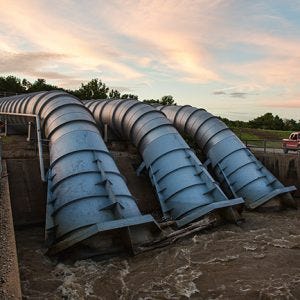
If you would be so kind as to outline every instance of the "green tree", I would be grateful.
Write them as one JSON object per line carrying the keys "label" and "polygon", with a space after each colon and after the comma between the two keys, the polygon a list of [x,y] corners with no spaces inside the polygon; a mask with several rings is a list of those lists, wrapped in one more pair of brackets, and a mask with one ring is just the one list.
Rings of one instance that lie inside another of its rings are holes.
{"label": "green tree", "polygon": [[129,99],[138,100],[138,96],[137,95],[129,94],[123,94],[121,97],[121,99]]}
{"label": "green tree", "polygon": [[109,92],[109,88],[99,79],[92,79],[92,80],[85,84],[82,83],[80,88],[79,89],[72,92],[71,93],[79,98],[83,100],[88,99],[106,99],[107,97],[107,93]]}
{"label": "green tree", "polygon": [[8,76],[6,77],[0,77],[0,90],[1,96],[9,96],[21,93],[25,93],[26,91],[26,87],[23,86],[21,80],[18,78],[14,76]]}
{"label": "green tree", "polygon": [[221,118],[226,125],[231,128],[245,128],[249,127],[248,124],[248,122],[240,121],[238,120],[232,121],[225,118],[225,121]]}
{"label": "green tree", "polygon": [[265,114],[250,121],[249,122],[249,127],[254,128],[268,129],[275,130],[283,129],[284,124],[283,120],[277,116],[279,115],[273,116],[273,114],[269,112]]}
{"label": "green tree", "polygon": [[165,105],[176,105],[175,100],[174,101],[173,96],[169,95],[165,95],[167,96],[163,96],[159,102],[160,104]]}
{"label": "green tree", "polygon": [[26,78],[22,79],[22,85],[26,90],[27,91],[32,85],[32,83],[26,79],[24,79]]}
{"label": "green tree", "polygon": [[25,83],[27,87],[27,92],[33,92],[48,91],[60,89],[56,86],[46,83],[46,80],[44,79],[38,79],[33,83],[32,84],[25,79],[26,80],[25,82],[23,78],[24,85]]}
{"label": "green tree", "polygon": [[273,127],[270,129],[277,130],[283,130],[284,128],[284,122],[277,114],[274,118],[273,123],[271,127]]}
{"label": "green tree", "polygon": [[175,101],[173,97],[174,96],[168,95],[166,96],[164,96],[160,99],[146,99],[142,101],[145,103],[149,104],[153,104],[170,105],[176,105]]}
{"label": "green tree", "polygon": [[120,99],[121,97],[121,95],[119,91],[117,90],[112,89],[109,93],[109,98],[112,99]]}
{"label": "green tree", "polygon": [[295,130],[299,130],[296,128],[298,128],[296,120],[292,119],[284,119],[284,129],[287,130],[291,131]]}
{"label": "green tree", "polygon": [[158,99],[146,99],[141,102],[143,102],[149,104],[158,104],[160,100]]}

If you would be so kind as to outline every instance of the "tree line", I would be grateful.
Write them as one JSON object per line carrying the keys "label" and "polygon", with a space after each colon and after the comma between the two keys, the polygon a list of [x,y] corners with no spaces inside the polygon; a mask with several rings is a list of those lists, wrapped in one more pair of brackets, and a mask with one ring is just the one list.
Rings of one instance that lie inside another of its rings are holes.
{"label": "tree line", "polygon": [[[77,89],[72,90],[70,89],[64,89],[51,84],[47,83],[45,79],[38,79],[32,82],[26,79],[21,79],[14,76],[8,76],[6,77],[0,77],[0,97],[9,96],[17,94],[29,93],[42,91],[59,90],[65,91],[77,97],[82,100],[89,99],[132,99],[139,100],[137,95],[125,93],[126,94],[122,94],[116,89],[111,89],[99,79],[93,79],[86,83],[81,83],[81,86]],[[232,121],[226,118],[220,118],[229,128],[256,128],[273,130],[277,130],[300,131],[300,120],[297,121],[293,119],[283,119],[269,112],[265,114],[247,122],[243,121]],[[144,99],[143,102],[151,104],[177,105],[172,95],[167,95],[157,99]]]}
{"label": "tree line", "polygon": [[[126,94],[122,94],[116,89],[111,89],[104,83],[99,79],[93,79],[86,83],[81,83],[81,86],[77,89],[72,90],[70,89],[66,89],[47,83],[45,79],[38,79],[32,82],[26,79],[21,79],[14,76],[9,76],[5,77],[1,76],[0,79],[0,97],[12,96],[17,94],[30,93],[42,91],[61,90],[69,93],[73,95],[82,100],[91,99],[132,99],[139,100],[137,95],[125,93]],[[161,97],[161,99],[147,99],[142,101],[149,103],[157,103],[165,105],[169,104],[175,104],[174,98],[170,95]]]}
{"label": "tree line", "polygon": [[283,119],[281,118],[277,115],[273,115],[272,113],[268,112],[263,115],[253,119],[247,122],[243,121],[232,121],[226,118],[220,118],[228,127],[233,128],[246,128],[265,129],[272,130],[293,131],[300,131],[300,120],[297,121],[293,119],[286,119],[288,118]]}

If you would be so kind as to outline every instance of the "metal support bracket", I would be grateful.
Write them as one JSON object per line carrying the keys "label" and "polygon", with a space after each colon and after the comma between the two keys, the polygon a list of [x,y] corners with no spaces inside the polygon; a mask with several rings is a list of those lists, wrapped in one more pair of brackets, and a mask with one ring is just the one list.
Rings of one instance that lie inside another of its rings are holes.
{"label": "metal support bracket", "polygon": [[207,167],[211,164],[211,160],[208,158],[203,164],[203,166],[207,169],[209,168]]}
{"label": "metal support bracket", "polygon": [[234,190],[231,183],[229,181],[223,170],[223,169],[219,163],[217,163],[217,165],[223,177],[225,182],[226,182],[226,184],[230,190],[232,194],[235,198],[238,198],[238,196]]}
{"label": "metal support bracket", "polygon": [[150,172],[149,173],[150,178],[157,192],[158,198],[160,199],[158,199],[161,205],[161,207],[163,214],[163,219],[166,220],[170,220],[170,216],[169,214],[170,208],[169,210],[165,204],[162,194],[161,193],[167,188],[161,188],[158,183],[155,177],[155,173],[150,164],[149,168]]}
{"label": "metal support bracket", "polygon": [[95,159],[94,162],[96,163],[97,167],[100,172],[102,181],[98,183],[101,185],[104,185],[106,191],[109,199],[110,199],[111,203],[103,208],[101,208],[101,210],[108,209],[114,209],[114,212],[118,218],[123,218],[123,215],[122,210],[124,209],[123,205],[119,202],[116,196],[113,191],[111,182],[108,178],[106,173],[102,166],[101,160],[97,158],[96,153],[97,152],[93,151]]}
{"label": "metal support bracket", "polygon": [[47,191],[47,200],[46,213],[45,236],[46,244],[49,245],[53,244],[54,240],[55,233],[54,232],[55,226],[54,221],[52,216],[54,211],[53,203],[54,203],[53,199],[52,188],[52,180],[54,176],[52,176],[52,171],[53,170],[49,169],[47,175],[48,182]]}
{"label": "metal support bracket", "polygon": [[139,176],[140,176],[143,171],[145,170],[146,166],[145,162],[143,161],[139,166],[136,171],[136,175]]}

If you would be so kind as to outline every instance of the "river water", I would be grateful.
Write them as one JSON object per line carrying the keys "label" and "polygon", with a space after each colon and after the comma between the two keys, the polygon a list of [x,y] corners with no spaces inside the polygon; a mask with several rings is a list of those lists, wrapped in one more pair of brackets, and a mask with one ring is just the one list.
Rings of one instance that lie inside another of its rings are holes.
{"label": "river water", "polygon": [[59,262],[54,262],[45,257],[41,248],[44,233],[42,227],[33,227],[16,231],[17,238],[22,287],[24,299],[133,299],[141,300],[164,299],[300,299],[300,216],[299,211],[290,211],[276,212],[244,212],[246,222],[239,226],[231,224],[226,224],[189,237],[165,248],[143,253],[134,257],[119,257],[104,261],[82,260],[69,265]]}

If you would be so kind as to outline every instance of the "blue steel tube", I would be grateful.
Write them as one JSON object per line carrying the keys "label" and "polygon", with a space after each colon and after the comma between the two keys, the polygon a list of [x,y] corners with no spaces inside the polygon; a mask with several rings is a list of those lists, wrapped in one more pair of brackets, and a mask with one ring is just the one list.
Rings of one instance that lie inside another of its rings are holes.
{"label": "blue steel tube", "polygon": [[[8,112],[38,115],[41,121],[41,127],[45,137],[49,140],[50,162],[50,168],[48,172],[48,192],[46,222],[46,235],[49,245],[49,254],[56,254],[72,247],[73,250],[84,249],[92,254],[110,253],[127,248],[134,251],[134,246],[139,243],[149,241],[152,237],[152,231],[159,229],[151,215],[142,216],[135,202],[102,139],[99,131],[91,114],[78,99],[66,93],[59,91],[52,91],[39,93],[22,95],[0,99],[0,112]],[[9,121],[18,124],[24,124],[26,130],[28,120],[22,116],[9,116]]]}
{"label": "blue steel tube", "polygon": [[122,137],[131,141],[138,149],[142,157],[152,183],[155,188],[165,219],[170,219],[175,220],[178,227],[183,226],[217,209],[226,208],[228,218],[236,220],[236,211],[231,207],[245,202],[241,198],[230,200],[227,198],[177,131],[162,113],[158,111],[151,106],[135,100],[91,100],[84,103],[92,113],[97,123],[102,128],[106,123],[114,133]]}
{"label": "blue steel tube", "polygon": [[296,190],[295,186],[286,187],[261,164],[250,151],[230,129],[218,118],[209,113],[205,110],[188,106],[157,106],[156,108],[165,114],[166,116],[180,132],[190,136],[196,141],[198,145],[205,153],[212,168],[222,187],[230,194],[235,197],[243,197],[245,200],[245,205],[250,209],[254,209],[259,206],[276,197],[279,198],[282,205],[293,207],[298,207],[290,192]]}

